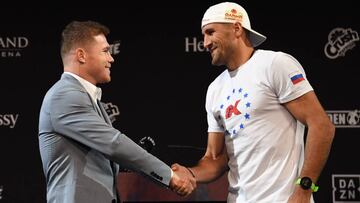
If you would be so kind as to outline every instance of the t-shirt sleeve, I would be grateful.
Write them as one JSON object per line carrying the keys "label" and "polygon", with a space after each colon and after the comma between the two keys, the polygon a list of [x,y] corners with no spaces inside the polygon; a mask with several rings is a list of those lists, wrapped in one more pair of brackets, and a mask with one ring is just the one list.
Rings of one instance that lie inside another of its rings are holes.
{"label": "t-shirt sleeve", "polygon": [[303,68],[299,62],[293,57],[287,54],[283,53],[278,53],[274,58],[269,70],[268,69],[268,74],[270,85],[279,99],[279,103],[285,103],[295,99],[303,95],[308,92],[313,90],[313,89],[306,77],[305,72]]}
{"label": "t-shirt sleeve", "polygon": [[216,118],[220,116],[216,114],[215,108],[213,105],[214,99],[214,90],[212,85],[210,85],[207,91],[206,98],[206,102],[205,106],[207,114],[208,130],[208,132],[224,132],[224,128],[222,123],[221,125],[221,120],[222,119]]}

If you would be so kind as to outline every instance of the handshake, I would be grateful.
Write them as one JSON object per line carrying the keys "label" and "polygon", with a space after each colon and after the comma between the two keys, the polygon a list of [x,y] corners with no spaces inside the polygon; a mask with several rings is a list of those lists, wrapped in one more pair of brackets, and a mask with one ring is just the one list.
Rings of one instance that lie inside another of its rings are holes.
{"label": "handshake", "polygon": [[196,182],[195,175],[192,170],[188,168],[175,163],[171,166],[172,172],[173,170],[173,175],[170,181],[170,188],[179,195],[185,197],[191,194],[196,188]]}

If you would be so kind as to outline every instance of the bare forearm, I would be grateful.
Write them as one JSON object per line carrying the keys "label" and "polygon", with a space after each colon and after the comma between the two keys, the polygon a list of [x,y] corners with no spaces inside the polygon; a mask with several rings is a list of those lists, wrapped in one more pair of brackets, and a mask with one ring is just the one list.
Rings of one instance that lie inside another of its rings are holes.
{"label": "bare forearm", "polygon": [[334,126],[330,122],[326,122],[320,123],[316,123],[318,124],[309,127],[306,143],[305,152],[305,158],[303,167],[300,176],[307,176],[311,178],[315,182],[316,182],[327,160],[331,147],[335,132]]}
{"label": "bare forearm", "polygon": [[196,166],[190,168],[193,172],[195,175],[196,181],[200,183],[207,183],[215,180],[223,174],[227,169],[227,162],[228,160],[226,154],[222,154],[222,155],[215,158],[213,157],[204,156],[198,163]]}

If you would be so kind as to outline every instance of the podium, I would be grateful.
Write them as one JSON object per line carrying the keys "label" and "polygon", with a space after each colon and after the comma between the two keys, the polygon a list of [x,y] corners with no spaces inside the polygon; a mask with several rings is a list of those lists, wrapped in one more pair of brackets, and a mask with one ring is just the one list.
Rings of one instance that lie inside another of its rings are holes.
{"label": "podium", "polygon": [[120,194],[121,200],[124,202],[198,202],[206,201],[219,202],[226,202],[227,195],[228,191],[227,173],[222,176],[213,182],[206,184],[197,184],[197,188],[192,194],[187,197],[183,197],[179,196],[174,192],[167,188],[159,185],[159,184],[152,181],[148,178],[140,174],[133,172],[121,172],[118,176],[118,190]]}

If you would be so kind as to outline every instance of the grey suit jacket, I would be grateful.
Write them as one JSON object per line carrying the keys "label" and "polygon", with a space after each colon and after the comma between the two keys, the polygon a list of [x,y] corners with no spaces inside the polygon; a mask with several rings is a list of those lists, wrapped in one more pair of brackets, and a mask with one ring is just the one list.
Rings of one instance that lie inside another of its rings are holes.
{"label": "grey suit jacket", "polygon": [[118,130],[112,127],[110,120],[105,112],[99,111],[92,99],[80,82],[72,76],[67,74],[63,74],[60,80],[49,90],[45,96],[40,110],[39,127],[39,145],[42,162],[47,185],[47,201],[54,203],[109,203],[117,199],[116,184],[116,179],[119,168],[118,164],[132,170],[146,175],[162,185],[168,186],[170,181],[171,171],[170,167],[157,158],[147,152]]}

